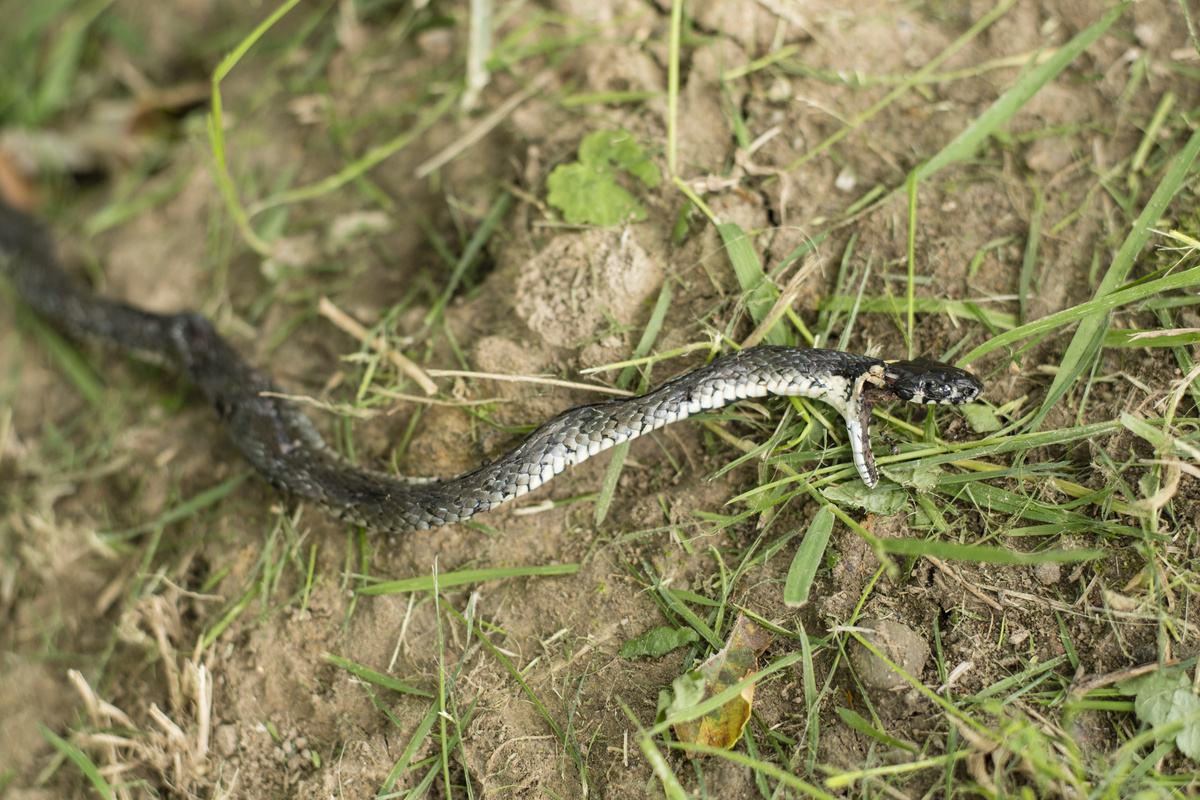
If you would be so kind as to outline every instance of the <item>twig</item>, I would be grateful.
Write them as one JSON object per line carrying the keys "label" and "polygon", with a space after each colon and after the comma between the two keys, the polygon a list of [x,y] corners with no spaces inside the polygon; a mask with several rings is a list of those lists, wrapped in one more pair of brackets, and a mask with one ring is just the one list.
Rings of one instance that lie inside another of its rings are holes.
{"label": "twig", "polygon": [[[318,304],[319,313],[341,329],[360,341],[368,339],[368,332],[361,324],[335,306],[327,297],[322,297]],[[394,349],[385,351],[388,357],[394,365],[411,378],[429,395],[437,393],[437,386],[419,366]],[[385,352],[383,337],[380,337],[370,344],[375,351]]]}
{"label": "twig", "polygon": [[976,589],[956,572],[939,559],[932,556],[926,555],[925,558],[941,571],[950,576],[960,583],[960,585],[970,593],[995,610],[1003,612],[1003,607],[997,602]]}
{"label": "twig", "polygon": [[507,117],[515,108],[547,86],[553,77],[553,72],[547,70],[538,75],[528,87],[514,95],[469,129],[458,139],[416,168],[415,177],[421,179],[435,171],[475,144]]}
{"label": "twig", "polygon": [[1101,687],[1113,684],[1124,679],[1136,677],[1155,671],[1161,668],[1170,667],[1179,663],[1179,658],[1168,659],[1163,665],[1155,662],[1127,668],[1104,674],[1074,680],[1068,688],[1068,695],[1077,696],[1082,696]]}
{"label": "twig", "polygon": [[602,386],[534,376],[511,375],[492,373],[457,370],[435,370],[426,370],[427,375],[434,377],[463,377],[513,382],[522,382],[598,392],[621,396],[635,396],[634,392]]}

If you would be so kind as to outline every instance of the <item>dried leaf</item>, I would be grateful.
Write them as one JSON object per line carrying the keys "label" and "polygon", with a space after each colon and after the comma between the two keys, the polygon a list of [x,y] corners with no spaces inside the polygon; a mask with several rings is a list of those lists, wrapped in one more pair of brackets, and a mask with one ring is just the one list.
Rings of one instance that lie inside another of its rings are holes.
{"label": "dried leaf", "polygon": [[[669,714],[675,714],[687,710],[757,672],[757,656],[770,644],[771,636],[768,632],[743,615],[739,615],[727,640],[726,647],[711,657],[698,668],[680,677],[674,682],[675,698],[670,707]],[[755,685],[751,683],[738,696],[715,710],[696,719],[678,723],[674,727],[676,737],[683,743],[697,743],[729,749],[740,739],[751,712]]]}

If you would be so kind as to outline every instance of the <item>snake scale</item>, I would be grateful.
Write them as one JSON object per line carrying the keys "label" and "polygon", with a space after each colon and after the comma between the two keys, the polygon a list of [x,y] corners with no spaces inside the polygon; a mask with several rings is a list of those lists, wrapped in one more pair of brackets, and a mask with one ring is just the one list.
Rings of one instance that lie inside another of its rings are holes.
{"label": "snake scale", "polygon": [[681,375],[647,394],[569,408],[530,433],[515,449],[476,470],[447,481],[408,479],[363,468],[346,460],[331,449],[296,404],[284,397],[268,376],[251,366],[216,330],[209,320],[193,311],[162,315],[103,298],[80,285],[59,265],[46,232],[36,221],[0,201],[0,268],[29,308],[71,337],[92,339],[156,362],[187,377],[198,386],[224,422],[235,445],[254,468],[283,493],[315,502],[331,514],[380,532],[425,529],[465,520],[534,489],[569,467],[597,453],[678,420],[742,399],[769,395],[800,396],[820,400],[836,408],[847,424],[854,462],[862,479],[872,488],[879,481],[868,439],[870,414],[873,404],[900,400],[928,404],[961,404],[975,400],[983,384],[969,372],[926,359],[889,363],[863,355],[808,348],[763,346],[744,349]]}

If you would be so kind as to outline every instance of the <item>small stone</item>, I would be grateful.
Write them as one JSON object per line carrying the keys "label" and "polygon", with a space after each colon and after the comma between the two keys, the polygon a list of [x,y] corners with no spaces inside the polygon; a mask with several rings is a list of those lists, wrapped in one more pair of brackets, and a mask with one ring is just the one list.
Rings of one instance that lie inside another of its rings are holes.
{"label": "small stone", "polygon": [[1037,580],[1044,585],[1052,585],[1058,583],[1061,578],[1061,565],[1057,563],[1050,562],[1037,565],[1034,569],[1034,575]]}
{"label": "small stone", "polygon": [[[871,633],[863,634],[863,638],[915,680],[919,680],[930,654],[929,646],[917,633],[900,623],[890,620],[864,619],[858,627],[873,629]],[[852,664],[865,689],[873,695],[877,693],[901,691],[912,686],[906,679],[861,644],[857,639],[850,643],[849,655]]]}
{"label": "small stone", "polygon": [[767,90],[766,95],[768,99],[777,102],[784,102],[792,99],[793,95],[793,88],[790,82],[782,76],[778,76]]}
{"label": "small stone", "polygon": [[238,738],[237,727],[232,724],[225,724],[217,727],[214,733],[214,740],[217,751],[224,757],[228,758],[238,751]]}
{"label": "small stone", "polygon": [[1142,46],[1146,48],[1153,48],[1160,44],[1163,33],[1162,29],[1156,25],[1144,22],[1136,25],[1134,28],[1134,35]]}

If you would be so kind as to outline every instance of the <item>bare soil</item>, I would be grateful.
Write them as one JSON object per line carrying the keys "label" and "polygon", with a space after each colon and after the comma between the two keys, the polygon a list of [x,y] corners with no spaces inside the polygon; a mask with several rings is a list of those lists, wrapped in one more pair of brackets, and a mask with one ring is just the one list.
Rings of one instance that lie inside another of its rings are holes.
{"label": "bare soil", "polygon": [[[13,410],[0,461],[4,513],[0,523],[0,767],[16,770],[7,798],[89,796],[87,781],[68,763],[39,778],[55,756],[37,725],[64,735],[91,719],[82,685],[128,716],[117,727],[143,747],[88,751],[136,796],[315,797],[374,795],[409,742],[430,701],[365,685],[324,657],[331,653],[429,691],[461,666],[453,697],[464,731],[461,761],[447,767],[456,796],[497,797],[584,797],[579,771],[513,676],[425,593],[355,597],[360,574],[388,580],[470,568],[579,563],[573,576],[486,582],[442,591],[444,607],[473,612],[543,704],[586,754],[589,798],[658,797],[661,792],[620,703],[649,727],[660,693],[685,668],[686,649],[632,662],[616,654],[624,641],[666,621],[639,575],[711,597],[721,592],[718,558],[734,558],[758,533],[755,519],[713,535],[696,512],[730,512],[723,504],[761,479],[755,464],[710,477],[738,454],[693,422],[635,441],[608,518],[597,527],[590,495],[602,484],[608,456],[591,459],[528,497],[464,525],[409,536],[351,532],[313,507],[296,510],[254,475],[196,514],[155,527],[166,512],[246,470],[209,407],[171,375],[88,344],[80,349],[108,391],[95,405],[84,400],[11,303],[0,303],[0,396]],[[351,402],[363,372],[342,358],[361,344],[312,312],[321,295],[368,326],[413,292],[392,329],[400,340],[419,331],[449,272],[418,223],[421,213],[458,253],[502,184],[522,193],[435,330],[407,348],[427,366],[578,379],[580,370],[628,357],[666,280],[673,298],[657,352],[708,339],[710,330],[750,333],[717,231],[698,218],[682,243],[672,237],[684,197],[667,182],[641,195],[649,219],[623,229],[592,230],[554,224],[544,205],[546,176],[595,128],[627,128],[666,171],[666,95],[635,103],[562,106],[563,93],[665,91],[669,9],[625,0],[558,0],[547,8],[600,29],[578,46],[495,73],[474,115],[445,120],[369,173],[372,190],[352,187],[290,208],[283,231],[316,254],[268,265],[245,248],[228,221],[199,124],[186,125],[147,188],[182,187],[126,223],[87,238],[81,222],[108,201],[109,186],[71,192],[53,225],[63,258],[106,293],[158,311],[198,307],[289,390],[334,402]],[[892,90],[767,69],[723,85],[719,77],[788,44],[811,69],[864,78],[913,74],[993,6],[990,2],[911,4],[724,0],[699,4],[685,55],[679,113],[681,170],[719,217],[748,229],[768,270],[875,185],[892,188],[986,109],[1034,52],[1059,45],[1103,14],[1108,2],[1020,3],[938,69],[948,73],[1014,57],[1010,65],[913,89],[819,157],[779,172]],[[1046,200],[1030,318],[1042,317],[1093,295],[1092,254],[1110,260],[1123,220],[1094,175],[1132,156],[1163,91],[1187,110],[1200,100],[1197,84],[1165,70],[1153,73],[1150,91],[1125,95],[1134,53],[1163,64],[1190,45],[1177,3],[1138,2],[968,166],[954,167],[920,189],[917,249],[920,296],[1001,299],[990,307],[1012,312],[1037,182]],[[880,579],[860,613],[910,627],[952,668],[970,662],[956,689],[969,695],[1029,665],[1063,655],[1062,625],[1085,673],[1099,674],[1157,658],[1160,626],[1138,618],[1117,624],[1090,612],[1144,565],[1124,546],[1085,567],[1006,567],[916,562],[897,583]],[[423,74],[459,58],[467,27],[436,28],[389,48],[391,6],[353,27],[340,6],[320,24],[345,26],[322,94],[300,97],[286,89],[313,56],[303,45],[281,62],[250,58],[225,84],[232,168],[245,198],[320,180],[405,127],[387,114]],[[313,411],[319,426],[363,463],[386,467],[419,414],[396,465],[402,473],[451,477],[503,452],[519,438],[452,407],[400,403],[386,415],[347,423]],[[838,524],[814,602],[799,611],[783,606],[782,585],[798,539],[739,577],[733,601],[783,628],[821,636],[850,619],[879,566],[861,538]],[[195,51],[195,38],[235,42],[263,10],[208,0],[168,4],[119,0],[112,9],[148,39],[136,69],[160,86],[206,76],[218,57]],[[812,325],[852,236],[854,267],[873,264],[866,295],[902,291],[907,228],[902,196],[829,234],[794,309]],[[1105,377],[1078,420],[1077,394],[1043,425],[1053,430],[1155,406],[1178,371],[1159,349],[1106,356]],[[835,668],[815,761],[838,770],[863,763],[876,743],[842,724],[836,706],[864,707],[860,688],[833,647],[816,653],[819,683]],[[594,394],[522,383],[442,380],[460,399],[500,398],[489,419],[503,427],[533,424]],[[1000,372],[999,353],[972,366],[988,379],[987,402],[1036,404],[1069,337],[1055,333]],[[878,696],[873,705],[892,735],[940,753],[949,732],[944,716],[924,700]],[[757,725],[803,741],[806,713],[798,670],[757,687]],[[416,180],[413,170],[545,71],[548,83],[432,179]],[[917,326],[915,352],[937,356],[967,338],[966,350],[988,337],[981,326],[929,315]],[[1097,450],[1121,464],[1140,443],[1118,437],[1037,458],[1080,462],[1079,482],[1100,489],[1110,477],[1092,462]],[[902,358],[903,338],[888,314],[860,315],[848,349]],[[702,768],[707,797],[760,797],[750,771],[712,759]],[[335,222],[372,206],[371,191],[391,198],[386,230],[334,243]],[[1077,719],[1075,734],[1101,758],[1130,718],[1098,712]],[[947,506],[963,542],[987,543],[1002,519]],[[794,501],[768,529],[767,543],[806,525],[816,506]],[[1187,525],[1200,521],[1197,481],[1184,475],[1174,508]],[[858,516],[876,536],[909,536],[910,517]],[[547,9],[519,3],[501,17],[501,37],[531,23]],[[700,353],[655,367],[653,384],[702,362]],[[778,131],[752,154],[739,153],[735,116],[753,138]],[[194,699],[211,679],[212,720],[202,731]],[[209,647],[197,645],[246,596],[250,600]],[[692,764],[670,755],[687,788],[700,791]],[[976,435],[945,412],[943,430],[964,438]],[[776,636],[769,659],[795,651],[796,641]],[[772,421],[757,430],[730,422],[734,435],[770,436]],[[1175,651],[1187,655],[1197,639],[1189,622]],[[972,259],[985,243],[1006,237],[972,271]],[[334,108],[310,122],[303,99]],[[920,677],[935,688],[941,682],[931,660]],[[268,36],[283,39],[299,24],[287,20]],[[97,532],[136,530],[116,543]],[[329,119],[355,122],[334,136]],[[116,68],[101,56],[97,81]],[[437,754],[431,738],[416,758]]]}

